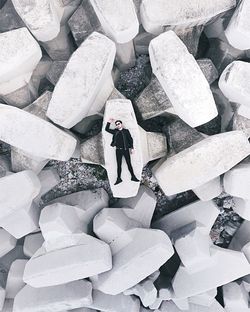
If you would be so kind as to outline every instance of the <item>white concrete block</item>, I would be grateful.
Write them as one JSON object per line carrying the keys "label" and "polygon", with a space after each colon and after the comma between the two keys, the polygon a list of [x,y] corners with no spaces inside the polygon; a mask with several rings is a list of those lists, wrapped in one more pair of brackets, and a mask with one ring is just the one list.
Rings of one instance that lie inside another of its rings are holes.
{"label": "white concrete block", "polygon": [[245,199],[250,200],[250,191],[249,193],[250,185],[250,162],[248,163],[243,163],[236,166],[229,171],[225,173],[223,181],[224,183],[224,188],[227,193],[233,196],[239,197]]}
{"label": "white concrete block", "polygon": [[12,236],[12,235],[2,228],[0,228],[0,257],[4,256],[6,254],[16,246],[16,238]]}
{"label": "white concrete block", "polygon": [[248,243],[250,242],[250,222],[246,220],[245,220],[238,229],[233,237],[229,246],[229,248],[237,251],[241,251],[244,246]]}
{"label": "white concrete block", "polygon": [[190,309],[188,298],[184,298],[178,299],[173,298],[172,300],[173,302],[176,306],[177,307],[182,311],[189,311],[189,307]]}
{"label": "white concrete block", "polygon": [[27,2],[22,0],[13,0],[12,2],[17,12],[31,32],[35,36],[38,41],[49,41],[55,38],[58,34],[60,30],[60,20],[63,13],[63,9],[58,6],[56,2],[47,0],[36,0],[31,2]]}
{"label": "white concrete block", "polygon": [[250,88],[248,84],[248,80],[250,76],[250,65],[248,62],[240,61],[236,60],[229,64],[224,70],[220,77],[219,82],[219,87],[223,93],[228,99],[229,101],[237,103],[245,106],[249,108],[249,102],[248,100],[250,92]]}
{"label": "white concrete block", "polygon": [[21,259],[17,259],[19,260],[16,260],[12,263],[8,274],[6,286],[6,298],[13,299],[14,299],[16,295],[25,285],[25,283],[23,281],[23,274],[25,266],[28,260]]}
{"label": "white concrete block", "polygon": [[25,237],[24,242],[23,248],[24,254],[28,257],[32,257],[36,251],[40,248],[41,248],[42,244],[44,243],[44,239],[40,231],[39,233],[31,234]]}
{"label": "white concrete block", "polygon": [[0,68],[1,66],[0,83],[0,94],[8,94],[26,85],[29,81],[31,77],[32,73],[42,56],[42,53],[39,45],[29,32],[25,27],[1,33],[0,35],[1,57]]}
{"label": "white concrete block", "polygon": [[206,292],[198,295],[194,296],[188,298],[189,302],[193,304],[200,305],[204,306],[209,307],[214,303],[215,298],[217,294],[217,289],[213,289],[211,290]]}
{"label": "white concrete block", "polygon": [[120,235],[122,235],[127,231],[131,229],[141,227],[140,223],[134,220],[129,218],[123,211],[123,209],[117,208],[103,208],[95,217],[93,223],[93,228],[95,233],[97,237],[109,244],[116,239],[118,239]]}
{"label": "white concrete block", "polygon": [[[76,140],[70,135],[48,122],[43,120],[40,118],[17,108],[6,105],[0,104],[0,124],[2,128],[0,139],[9,144],[19,148],[32,155],[40,157],[61,160],[68,160],[72,155],[76,146]],[[15,121],[15,127],[8,121],[14,119]],[[27,124],[29,124],[29,131],[27,131]]]}
{"label": "white concrete block", "polygon": [[174,292],[177,298],[184,298],[196,295],[221,286],[241,277],[250,273],[250,265],[244,253],[226,249],[221,248],[213,245],[210,249],[211,256],[210,265],[206,267],[199,271],[190,273],[187,268],[181,265],[173,279],[172,284]]}
{"label": "white concrete block", "polygon": [[133,154],[130,155],[131,161],[135,176],[140,179],[142,171],[143,165],[143,157],[142,159],[143,151],[141,145],[140,138],[140,134],[139,127],[137,123],[136,118],[131,101],[127,100],[118,99],[116,100],[110,100],[106,103],[103,126],[102,130],[104,151],[105,165],[113,194],[114,197],[124,198],[136,196],[138,192],[139,186],[138,182],[131,181],[131,177],[123,156],[122,163],[122,169],[121,178],[123,182],[117,185],[113,185],[116,181],[117,177],[117,172],[116,159],[116,148],[111,146],[112,138],[114,134],[108,133],[105,129],[108,121],[112,118],[116,120],[121,120],[125,128],[129,130],[133,140],[133,147],[134,149]]}
{"label": "white concrete block", "polygon": [[241,198],[234,197],[234,201],[235,205],[234,204],[233,210],[244,219],[250,221],[250,200],[246,200]]}
{"label": "white concrete block", "polygon": [[[105,293],[113,295],[119,294],[127,289],[132,287],[154,272],[173,255],[173,248],[167,235],[161,231],[145,229],[133,229],[126,232],[130,237],[130,241],[128,241],[127,245],[115,254],[113,256],[113,266],[111,270],[102,274],[99,274],[97,278],[93,279],[93,287]],[[137,270],[139,266],[141,270]]]}
{"label": "white concrete block", "polygon": [[245,312],[249,311],[249,302],[248,304],[249,298],[249,294],[244,287],[243,283],[239,282],[232,282],[223,286],[223,298],[226,312],[233,312],[240,311]]}
{"label": "white concrete block", "polygon": [[24,281],[32,287],[43,287],[63,284],[72,281],[88,277],[110,270],[112,266],[111,259],[111,254],[109,246],[105,243],[93,237],[83,234],[76,234],[72,235],[61,237],[58,242],[53,245],[55,249],[47,252],[44,247],[40,248],[32,257],[28,262],[25,268],[24,275]]}
{"label": "white concrete block", "polygon": [[175,231],[182,227],[195,221],[203,227],[205,227],[207,235],[208,235],[215,221],[219,214],[219,210],[213,201],[204,202],[200,201],[192,203],[174,211],[164,216],[155,222],[153,224],[153,228],[157,228],[162,230],[168,234],[169,236]]}
{"label": "white concrete block", "polygon": [[[223,312],[225,311],[223,307],[222,307],[215,299],[213,303],[210,307],[203,306],[201,305],[191,304],[190,303],[188,312]],[[183,312],[171,301],[164,301],[160,309],[160,312]]]}
{"label": "white concrete block", "polygon": [[123,294],[119,294],[114,296],[106,294],[94,289],[92,293],[93,302],[92,303],[92,304],[88,306],[92,309],[94,309],[99,310],[103,312],[125,312],[129,311],[134,312],[139,312],[140,305],[139,300],[134,297],[130,296],[126,296]]}
{"label": "white concrete block", "polygon": [[[169,158],[154,170],[154,174],[159,184],[166,195],[170,196],[190,189],[194,189],[217,177],[230,169],[250,154],[250,147],[246,135],[241,131],[230,131],[232,132],[223,133],[211,136],[199,142],[177,154]],[[225,154],[225,148],[229,152]]]}
{"label": "white concrete block", "polygon": [[249,1],[248,1],[242,0],[244,1],[239,2],[237,7],[225,31],[225,34],[227,39],[232,46],[236,48],[241,50],[245,50],[250,49],[250,43],[249,45],[250,35],[250,25],[248,17],[249,16],[250,8]]}
{"label": "white concrete block", "polygon": [[126,43],[132,40],[136,36],[139,31],[139,23],[137,17],[133,0],[110,0],[106,1],[98,0],[90,0],[90,4],[91,3],[100,22],[107,36],[108,36],[113,40],[118,43]]}
{"label": "white concrete block", "polygon": [[41,185],[41,189],[39,195],[38,193],[38,198],[40,198],[55,186],[60,182],[60,178],[58,173],[56,169],[52,168],[47,168],[43,170],[38,174],[38,175]]}
{"label": "white concrete block", "polygon": [[193,190],[193,191],[200,200],[204,201],[208,201],[218,196],[222,193],[222,185],[220,177],[218,177],[214,179],[194,189]]}
{"label": "white concrete block", "polygon": [[91,282],[81,280],[83,281],[76,281],[63,285],[59,286],[55,286],[43,288],[33,288],[27,285],[18,293],[14,300],[13,312],[36,312],[49,311],[58,312],[86,306],[92,303],[92,298],[91,294],[92,290]]}
{"label": "white concrete block", "polygon": [[203,24],[205,23],[217,15],[228,10],[232,8],[236,5],[236,0],[225,0],[214,3],[207,1],[203,1],[197,0],[193,1],[183,0],[185,1],[178,0],[174,2],[170,0],[159,0],[153,1],[147,0],[143,0],[141,6],[141,11],[140,9],[142,24],[146,31],[154,34],[158,34],[164,31],[164,26],[193,26]]}
{"label": "white concrete block", "polygon": [[[74,52],[69,61],[54,90],[52,98],[48,108],[47,115],[52,121],[66,128],[71,128],[77,123],[85,117],[89,115],[93,115],[93,112],[89,114],[89,111],[95,107],[99,106],[96,111],[97,113],[101,105],[103,106],[113,89],[113,88],[109,91],[109,85],[107,90],[107,86],[103,90],[102,88],[105,82],[112,80],[111,73],[115,56],[115,44],[108,38],[96,32],[94,32],[86,39],[78,49]],[[102,93],[102,95],[95,103],[98,93]]]}
{"label": "white concrete block", "polygon": [[218,114],[211,90],[208,83],[199,66],[192,55],[188,51],[185,45],[173,31],[167,31],[151,41],[149,47],[149,51],[150,59],[153,71],[163,88],[172,104],[177,115],[192,127],[196,127],[205,123],[216,117]]}

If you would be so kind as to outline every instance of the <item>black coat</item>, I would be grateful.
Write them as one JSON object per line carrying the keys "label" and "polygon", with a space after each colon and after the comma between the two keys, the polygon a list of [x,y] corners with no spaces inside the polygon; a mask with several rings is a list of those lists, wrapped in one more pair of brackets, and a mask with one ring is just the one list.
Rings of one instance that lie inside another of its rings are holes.
{"label": "black coat", "polygon": [[[128,129],[124,129],[124,127],[122,130],[114,129],[110,129],[110,124],[108,121],[105,128],[105,130],[113,135],[112,141],[110,145],[114,147],[114,146],[116,147],[128,149],[130,148],[133,149],[133,139]],[[122,146],[121,143],[121,138],[122,140]]]}

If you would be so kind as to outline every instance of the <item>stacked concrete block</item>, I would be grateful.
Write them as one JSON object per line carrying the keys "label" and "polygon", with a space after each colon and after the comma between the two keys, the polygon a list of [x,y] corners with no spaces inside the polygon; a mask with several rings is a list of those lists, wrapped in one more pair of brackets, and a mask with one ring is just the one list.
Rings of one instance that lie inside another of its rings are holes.
{"label": "stacked concrete block", "polygon": [[[188,124],[193,127],[201,125],[209,121],[217,116],[218,112],[208,83],[194,58],[188,51],[184,44],[173,31],[168,31],[152,40],[149,47],[149,53],[153,71],[169,98],[178,116],[184,120]],[[192,76],[188,75],[192,71]],[[178,58],[176,57],[176,53],[178,53]]]}
{"label": "stacked concrete block", "polygon": [[42,56],[42,54],[40,46],[25,27],[9,31],[0,34],[0,43],[2,47],[1,52],[2,53],[1,60],[0,91],[0,96],[6,103],[20,107],[23,107],[31,102],[35,91],[30,81],[32,73]]}
{"label": "stacked concrete block", "polygon": [[[73,54],[58,82],[55,88],[48,108],[47,115],[52,121],[66,128],[71,128],[84,117],[92,115],[100,111],[113,89],[113,81],[111,76],[111,72],[115,55],[115,44],[105,36],[98,33],[92,33]],[[78,87],[83,84],[83,88]],[[93,64],[95,69],[93,72]]]}
{"label": "stacked concrete block", "polygon": [[[147,32],[155,34],[159,34],[163,32],[164,26],[169,26],[174,27],[183,26],[187,27],[204,24],[219,14],[228,10],[236,6],[236,1],[232,0],[225,0],[218,2],[215,4],[208,1],[203,1],[197,0],[192,2],[188,1],[175,1],[174,3],[170,1],[158,0],[153,2],[149,0],[143,0],[141,7],[141,17],[143,26]],[[187,14],[187,12],[192,12],[192,14]]]}

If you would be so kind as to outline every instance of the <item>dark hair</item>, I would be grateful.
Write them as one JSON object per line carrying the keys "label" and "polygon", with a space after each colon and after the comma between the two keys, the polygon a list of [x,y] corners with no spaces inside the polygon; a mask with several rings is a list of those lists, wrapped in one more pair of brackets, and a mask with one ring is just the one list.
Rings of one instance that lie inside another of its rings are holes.
{"label": "dark hair", "polygon": [[120,122],[122,125],[122,121],[121,120],[117,120],[116,119],[115,124],[118,122]]}

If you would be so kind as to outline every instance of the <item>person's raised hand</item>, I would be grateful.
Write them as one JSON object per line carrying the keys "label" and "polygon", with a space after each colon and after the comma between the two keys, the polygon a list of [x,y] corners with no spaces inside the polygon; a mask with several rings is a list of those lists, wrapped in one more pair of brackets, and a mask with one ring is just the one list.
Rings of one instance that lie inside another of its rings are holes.
{"label": "person's raised hand", "polygon": [[110,123],[114,122],[116,120],[113,118],[109,118],[108,121]]}
{"label": "person's raised hand", "polygon": [[130,150],[130,154],[134,154],[134,149],[131,148]]}

